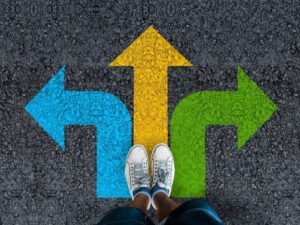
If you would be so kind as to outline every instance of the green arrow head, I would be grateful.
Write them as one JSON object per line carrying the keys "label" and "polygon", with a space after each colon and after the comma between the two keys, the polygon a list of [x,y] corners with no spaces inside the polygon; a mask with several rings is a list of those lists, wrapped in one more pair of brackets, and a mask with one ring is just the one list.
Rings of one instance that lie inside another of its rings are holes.
{"label": "green arrow head", "polygon": [[257,85],[257,84],[250,79],[240,66],[238,66],[238,100],[241,104],[244,116],[239,120],[238,125],[238,149],[241,149],[249,139],[253,136],[256,131],[260,129],[262,125],[266,122],[277,109],[277,107],[265,94]]}

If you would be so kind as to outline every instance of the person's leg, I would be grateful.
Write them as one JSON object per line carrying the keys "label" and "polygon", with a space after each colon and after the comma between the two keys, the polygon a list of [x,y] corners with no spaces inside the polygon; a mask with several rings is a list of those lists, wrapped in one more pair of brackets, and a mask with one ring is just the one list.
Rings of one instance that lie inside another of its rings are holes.
{"label": "person's leg", "polygon": [[164,219],[175,209],[180,205],[169,198],[171,191],[174,179],[175,173],[175,167],[172,152],[166,144],[159,144],[155,146],[155,147],[152,153],[152,173],[153,181],[151,190],[152,196],[152,206],[157,209],[159,220],[160,221]]}
{"label": "person's leg", "polygon": [[168,225],[171,224],[179,224],[192,225],[196,224],[222,225],[222,222],[216,211],[213,208],[206,200],[195,199],[195,200],[188,201],[182,204],[177,203],[165,194],[161,192],[156,195],[153,200],[153,203],[157,209],[159,221],[162,221],[162,224]]}
{"label": "person's leg", "polygon": [[156,208],[157,209],[158,217],[159,221],[161,221],[169,216],[171,212],[175,210],[176,208],[180,206],[180,204],[172,200],[169,196],[162,192],[156,195],[153,200]]}
{"label": "person's leg", "polygon": [[129,204],[129,207],[136,208],[141,210],[146,214],[147,214],[148,208],[150,204],[150,200],[148,196],[144,194],[140,194],[136,196],[135,197],[131,204]]}
{"label": "person's leg", "polygon": [[159,220],[163,224],[169,225],[170,224],[183,224],[188,225],[199,224],[222,225],[221,219],[219,217],[216,211],[209,205],[207,201],[203,200],[195,200],[189,201],[181,205],[172,200],[169,196],[170,196],[174,178],[175,172],[175,167],[173,157],[171,151],[167,145],[163,144],[158,144],[154,149],[152,153],[152,171],[153,181],[151,190],[152,196],[152,204],[155,209],[157,209]]}

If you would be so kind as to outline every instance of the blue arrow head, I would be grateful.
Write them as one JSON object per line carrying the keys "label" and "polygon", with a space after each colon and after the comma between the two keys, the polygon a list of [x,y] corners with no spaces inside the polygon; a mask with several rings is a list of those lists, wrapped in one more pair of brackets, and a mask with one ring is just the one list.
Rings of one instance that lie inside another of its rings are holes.
{"label": "blue arrow head", "polygon": [[39,92],[25,107],[25,109],[44,130],[49,134],[62,149],[64,149],[64,132],[63,115],[61,115],[64,110],[62,109],[64,106],[64,94],[65,96],[64,87],[64,67],[62,67],[55,75]]}

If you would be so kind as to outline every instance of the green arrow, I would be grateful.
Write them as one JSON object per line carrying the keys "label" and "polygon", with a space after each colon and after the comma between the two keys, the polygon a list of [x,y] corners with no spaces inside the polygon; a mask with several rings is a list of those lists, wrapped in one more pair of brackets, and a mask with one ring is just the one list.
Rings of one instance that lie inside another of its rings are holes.
{"label": "green arrow", "polygon": [[210,125],[236,125],[238,129],[238,149],[241,149],[251,137],[270,117],[278,108],[247,75],[239,66],[238,68],[238,91],[203,91],[192,94],[183,99],[176,107],[172,116],[171,125],[171,148],[174,156],[176,168],[176,172],[172,195],[175,197],[205,197],[205,192],[206,157],[205,154],[205,139],[206,127]]}

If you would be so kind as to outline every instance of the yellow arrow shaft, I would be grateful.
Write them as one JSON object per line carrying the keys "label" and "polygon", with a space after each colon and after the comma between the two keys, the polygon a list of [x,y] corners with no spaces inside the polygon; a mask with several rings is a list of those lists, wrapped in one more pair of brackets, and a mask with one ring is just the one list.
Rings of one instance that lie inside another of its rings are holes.
{"label": "yellow arrow shaft", "polygon": [[134,144],[141,144],[145,146],[148,151],[152,151],[152,150],[157,143],[168,143],[168,78],[167,74],[168,72],[167,68],[163,69],[157,68],[146,69],[142,68],[134,68]]}
{"label": "yellow arrow shaft", "polygon": [[191,66],[191,63],[187,60],[163,37],[151,26],[150,26],[122,53],[109,65],[112,66],[130,66],[134,68],[134,143],[144,145],[148,151],[152,151],[153,147],[158,143],[168,143],[168,76],[167,78],[168,67],[181,66]]}

